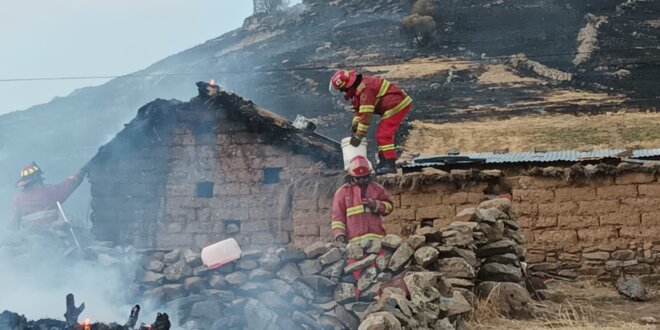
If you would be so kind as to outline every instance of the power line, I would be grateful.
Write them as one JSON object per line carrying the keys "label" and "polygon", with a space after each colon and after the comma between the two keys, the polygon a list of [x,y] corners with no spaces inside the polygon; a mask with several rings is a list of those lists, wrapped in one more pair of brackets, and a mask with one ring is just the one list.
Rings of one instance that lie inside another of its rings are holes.
{"label": "power line", "polygon": [[[229,70],[198,72],[178,73],[152,73],[120,75],[77,76],[43,77],[17,78],[1,78],[0,82],[18,82],[41,81],[84,80],[110,79],[125,78],[163,77],[174,76],[199,76],[213,74],[231,74],[254,73],[287,72],[285,71],[325,71],[342,69],[350,65],[327,65],[325,66],[305,66],[248,70]],[[453,60],[447,57],[446,62],[454,64],[471,64],[476,63],[510,59],[512,55],[497,56],[484,58],[472,58]],[[581,54],[588,54],[592,52],[567,52],[563,53],[556,53],[525,55],[527,59],[537,59],[557,57],[574,56]],[[400,65],[423,65],[431,62],[420,61],[422,62],[392,63],[380,63],[355,65],[349,66],[356,68],[364,68],[377,66]],[[612,53],[620,51],[626,51],[650,49],[659,49],[656,45],[655,47],[640,47],[620,49],[609,49],[606,51],[598,51],[598,53]],[[641,62],[632,62],[610,63],[618,65],[647,65],[659,64],[660,61],[643,61]]]}

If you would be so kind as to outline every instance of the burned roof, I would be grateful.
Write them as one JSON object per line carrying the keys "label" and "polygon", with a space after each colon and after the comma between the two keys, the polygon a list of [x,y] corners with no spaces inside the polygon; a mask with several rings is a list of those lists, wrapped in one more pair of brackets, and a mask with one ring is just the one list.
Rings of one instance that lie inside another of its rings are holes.
{"label": "burned roof", "polygon": [[296,153],[306,154],[315,159],[322,161],[332,168],[340,168],[342,163],[341,147],[338,142],[314,132],[304,131],[295,127],[287,119],[269,111],[258,107],[251,101],[245,99],[234,93],[222,91],[218,86],[203,82],[197,82],[199,95],[186,102],[158,99],[147,104],[140,108],[136,117],[119,132],[112,141],[101,147],[91,162],[99,161],[112,155],[120,154],[139,145],[157,144],[164,137],[169,136],[176,125],[179,115],[186,107],[203,105],[213,109],[227,109],[229,114],[234,118],[245,120],[257,133],[269,135],[269,141],[280,143]]}
{"label": "burned roof", "polygon": [[342,162],[341,146],[338,142],[315,132],[304,131],[293,126],[293,124],[285,118],[255,105],[252,101],[247,100],[236,94],[221,90],[219,86],[210,84],[205,82],[198,82],[197,85],[199,93],[198,98],[209,104],[217,106],[223,106],[234,111],[253,125],[269,130],[279,140],[286,142],[291,147],[297,149],[296,151],[309,154],[322,160],[332,167],[339,167]]}

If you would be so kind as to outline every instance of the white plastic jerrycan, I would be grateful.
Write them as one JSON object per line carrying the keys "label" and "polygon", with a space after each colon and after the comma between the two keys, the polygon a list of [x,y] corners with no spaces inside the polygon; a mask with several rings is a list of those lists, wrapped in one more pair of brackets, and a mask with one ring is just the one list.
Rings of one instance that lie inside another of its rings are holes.
{"label": "white plastic jerrycan", "polygon": [[232,238],[230,238],[206,247],[201,252],[201,257],[204,264],[210,269],[214,269],[233,261],[238,260],[241,256],[241,250],[236,240]]}
{"label": "white plastic jerrycan", "polygon": [[357,156],[363,156],[367,159],[367,142],[364,138],[361,143],[358,147],[353,147],[350,143],[351,137],[347,137],[343,139],[342,138],[341,143],[344,166],[344,170],[347,170],[349,165],[350,160]]}

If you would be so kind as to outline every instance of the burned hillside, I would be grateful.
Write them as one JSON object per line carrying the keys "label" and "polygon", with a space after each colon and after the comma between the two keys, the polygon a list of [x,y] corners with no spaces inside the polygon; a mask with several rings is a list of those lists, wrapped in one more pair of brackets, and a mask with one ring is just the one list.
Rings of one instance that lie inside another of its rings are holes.
{"label": "burned hillside", "polygon": [[[503,116],[515,116],[544,111],[597,112],[626,107],[639,108],[657,103],[656,95],[658,26],[653,13],[658,11],[658,3],[651,1],[439,1],[438,42],[423,48],[412,48],[399,28],[400,20],[410,13],[410,2],[388,1],[332,1],[307,1],[275,16],[260,14],[246,19],[243,27],[161,61],[136,73],[115,79],[102,86],[82,89],[68,96],[27,110],[0,117],[0,129],[4,138],[1,149],[2,169],[10,173],[27,161],[48,157],[51,175],[69,175],[70,164],[81,164],[95,153],[97,147],[107,142],[133,115],[133,110],[158,97],[186,99],[192,96],[188,87],[192,82],[216,79],[222,85],[289,119],[300,113],[316,120],[321,133],[336,138],[343,136],[348,113],[340,100],[332,99],[326,92],[327,79],[336,67],[353,67],[387,76],[407,90],[416,103],[410,118],[436,122]],[[588,24],[587,14],[607,18],[607,23],[599,25],[590,59],[577,67],[572,63],[579,48],[578,35]],[[509,57],[521,53],[542,65],[571,74],[572,81],[558,81],[517,66]],[[50,126],[54,118],[68,120],[56,128]]]}

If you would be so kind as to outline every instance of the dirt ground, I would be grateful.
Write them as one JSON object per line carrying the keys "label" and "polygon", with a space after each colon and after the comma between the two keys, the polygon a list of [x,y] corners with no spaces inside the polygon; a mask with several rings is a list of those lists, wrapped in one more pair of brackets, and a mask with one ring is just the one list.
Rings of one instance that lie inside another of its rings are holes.
{"label": "dirt ground", "polygon": [[546,115],[518,117],[509,119],[441,124],[413,121],[410,133],[403,145],[404,151],[410,150],[422,155],[445,154],[448,149],[457,148],[461,153],[480,152],[490,152],[497,149],[507,149],[511,152],[526,151],[537,149],[552,150],[580,150],[603,149],[648,148],[660,147],[660,113],[649,113],[626,111],[596,115]]}
{"label": "dirt ground", "polygon": [[660,329],[660,324],[643,324],[642,318],[653,317],[660,320],[660,292],[656,289],[649,289],[651,301],[643,302],[634,302],[626,299],[619,295],[613,285],[605,283],[588,281],[575,283],[555,282],[549,284],[550,288],[559,290],[565,294],[567,298],[565,302],[560,304],[549,302],[535,302],[535,307],[537,314],[534,319],[522,321],[507,320],[502,318],[493,318],[484,323],[471,323],[473,329],[601,329]]}

